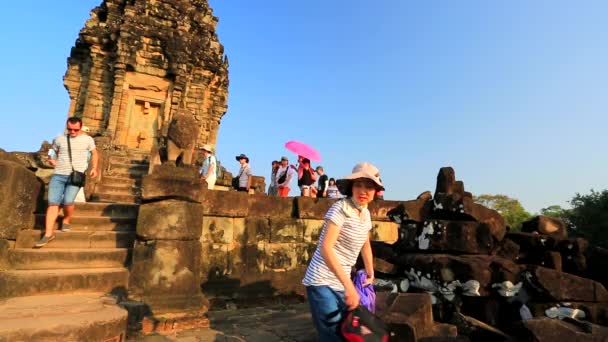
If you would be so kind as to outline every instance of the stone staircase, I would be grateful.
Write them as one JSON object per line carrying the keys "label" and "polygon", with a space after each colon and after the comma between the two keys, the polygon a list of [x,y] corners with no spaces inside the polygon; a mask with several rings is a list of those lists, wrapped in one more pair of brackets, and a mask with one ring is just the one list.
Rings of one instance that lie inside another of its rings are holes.
{"label": "stone staircase", "polygon": [[111,155],[103,173],[103,177],[96,187],[92,199],[93,201],[102,202],[133,203],[138,203],[140,198],[140,189],[142,177],[148,173],[149,163],[148,156],[136,151],[130,150],[119,154]]}
{"label": "stone staircase", "polygon": [[[24,313],[51,302],[60,306],[66,303],[90,302],[89,306],[76,305],[64,312],[47,308],[48,320],[36,313],[34,320],[28,316],[23,319],[14,318],[3,320],[0,314],[0,342],[5,338],[11,341],[36,339],[64,341],[67,335],[78,340],[121,341],[126,336],[127,312],[117,307],[115,298],[113,303],[105,295],[110,293],[119,297],[125,294],[128,285],[130,257],[134,241],[138,204],[89,202],[77,205],[70,232],[56,232],[56,239],[41,249],[32,248],[40,237],[44,221],[44,214],[38,215],[35,229],[20,231],[14,248],[9,250],[10,269],[0,273],[0,313],[10,310],[17,312],[20,306]],[[56,325],[61,323],[62,316],[71,322],[82,320],[89,324],[71,327],[62,326],[64,334],[58,333]],[[102,334],[92,332],[88,335],[83,331],[89,328],[98,331],[100,326],[105,326]],[[82,330],[76,338],[73,329]],[[28,325],[30,320],[37,322],[32,326]],[[95,312],[90,312],[90,307],[96,307]],[[2,297],[10,299],[3,302]],[[85,316],[79,318],[78,313]]]}

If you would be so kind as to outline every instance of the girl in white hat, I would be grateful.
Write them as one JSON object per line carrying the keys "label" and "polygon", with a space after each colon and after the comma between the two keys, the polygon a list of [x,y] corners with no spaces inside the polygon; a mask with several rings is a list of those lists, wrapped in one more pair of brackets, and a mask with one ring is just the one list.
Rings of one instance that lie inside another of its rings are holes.
{"label": "girl in white hat", "polygon": [[347,197],[333,204],[326,214],[318,245],[314,253],[302,282],[306,286],[308,299],[314,324],[319,334],[320,341],[342,341],[339,326],[345,311],[354,309],[359,305],[360,297],[350,277],[351,270],[355,263],[360,252],[368,277],[364,286],[372,285],[374,279],[373,258],[369,235],[372,225],[370,212],[367,207],[378,191],[384,190],[378,169],[370,163],[364,162],[356,165],[352,170],[352,174],[337,181],[338,190]]}

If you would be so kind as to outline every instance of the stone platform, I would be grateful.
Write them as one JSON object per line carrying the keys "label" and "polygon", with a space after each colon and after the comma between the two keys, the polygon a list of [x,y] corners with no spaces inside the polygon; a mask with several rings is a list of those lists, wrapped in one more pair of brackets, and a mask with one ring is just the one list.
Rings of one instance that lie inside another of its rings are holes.
{"label": "stone platform", "polygon": [[146,342],[167,342],[171,341],[182,342],[207,342],[211,341],[232,342],[242,341],[255,342],[310,342],[317,341],[317,336],[311,319],[307,303],[246,309],[213,311],[208,312],[210,328],[194,329],[171,335],[155,334],[137,338],[129,339],[129,341]]}
{"label": "stone platform", "polygon": [[107,297],[100,293],[87,293],[85,294],[72,294],[17,297],[0,302],[0,342],[11,341],[89,341],[120,342],[125,339],[127,323],[127,311],[119,307],[113,297]]}

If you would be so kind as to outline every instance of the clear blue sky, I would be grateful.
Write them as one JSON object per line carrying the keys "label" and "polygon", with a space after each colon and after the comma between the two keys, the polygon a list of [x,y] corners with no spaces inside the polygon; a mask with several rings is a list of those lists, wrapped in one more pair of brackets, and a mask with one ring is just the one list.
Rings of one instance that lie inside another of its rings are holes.
{"label": "clear blue sky", "polygon": [[[608,69],[608,26],[606,1],[407,1],[315,0],[303,2],[291,1],[211,0],[215,15],[220,17],[219,35],[230,60],[230,86],[229,109],[221,124],[217,149],[220,161],[234,173],[238,167],[233,155],[247,153],[256,174],[268,176],[270,161],[287,153],[282,146],[288,139],[308,142],[320,151],[329,176],[345,176],[356,162],[369,161],[380,167],[389,199],[412,199],[425,190],[433,191],[438,168],[450,165],[473,194],[500,193],[519,199],[531,213],[552,204],[564,205],[575,193],[607,188]],[[41,141],[61,132],[68,108],[68,96],[62,85],[67,56],[90,11],[100,0],[62,0],[54,1],[4,1],[0,6],[3,123],[0,127],[0,149],[30,151],[37,150]]]}

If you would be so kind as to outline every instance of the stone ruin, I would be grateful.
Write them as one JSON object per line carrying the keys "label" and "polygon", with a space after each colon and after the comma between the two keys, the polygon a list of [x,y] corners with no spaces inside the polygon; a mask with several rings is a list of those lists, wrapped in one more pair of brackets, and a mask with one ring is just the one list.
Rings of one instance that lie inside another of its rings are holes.
{"label": "stone ruin", "polygon": [[[459,341],[466,335],[471,341],[604,341],[608,339],[608,295],[605,287],[608,278],[605,274],[606,251],[592,246],[583,238],[568,238],[565,224],[559,220],[541,216],[524,223],[522,232],[510,232],[499,213],[474,202],[471,193],[465,192],[463,182],[456,180],[454,170],[448,167],[440,170],[434,197],[428,191],[414,201],[404,202],[387,212],[390,219],[399,224],[397,241],[393,243],[373,242],[380,315],[402,335],[400,341],[414,341],[421,338],[440,335],[447,340]],[[431,294],[427,297],[418,295],[411,297],[411,292]],[[445,323],[453,324],[457,329],[451,328]],[[417,310],[425,314],[413,314]]]}
{"label": "stone ruin", "polygon": [[[92,198],[106,203],[89,203],[74,232],[60,237],[54,246],[73,248],[83,245],[113,248],[124,260],[101,260],[117,268],[112,276],[80,263],[91,253],[80,250],[58,257],[49,272],[28,252],[40,233],[35,228],[44,210],[44,181],[52,171],[46,160],[47,143],[36,153],[6,153],[0,149],[0,190],[5,195],[0,200],[0,299],[40,294],[43,290],[58,296],[75,290],[117,292],[129,312],[129,326],[141,319],[143,315],[194,311],[199,325],[207,308],[238,300],[256,300],[261,295],[302,295],[300,280],[318,239],[324,216],[333,199],[281,198],[206,190],[191,170],[164,165],[148,177],[149,161],[166,146],[175,145],[170,160],[179,153],[187,160],[192,141],[169,136],[171,123],[180,113],[196,123],[194,147],[216,143],[219,123],[227,108],[228,62],[215,31],[217,21],[205,0],[155,1],[106,0],[93,10],[72,51],[64,81],[70,96],[69,116],[79,116],[91,128],[101,152],[101,183],[90,181],[86,187]],[[394,330],[397,341],[607,341],[608,303],[606,264],[608,253],[580,238],[569,238],[562,222],[541,216],[524,224],[523,232],[509,232],[500,213],[475,203],[450,167],[439,171],[435,195],[428,192],[411,201],[376,201],[369,207],[372,213],[378,313]],[[115,327],[106,331],[124,336],[127,314],[121,313]],[[134,194],[118,192],[133,188],[146,203],[139,206]]]}
{"label": "stone ruin", "polygon": [[110,145],[149,153],[155,147],[163,143],[162,138],[167,136],[168,125],[179,110],[189,111],[197,125],[196,147],[206,144],[215,145],[220,121],[227,109],[228,83],[228,60],[215,32],[218,18],[213,16],[207,0],[166,0],[146,1],[104,0],[101,5],[91,11],[91,17],[81,31],[68,59],[68,67],[63,81],[70,98],[69,116],[82,117],[84,125],[91,128],[93,135],[108,136]]}

